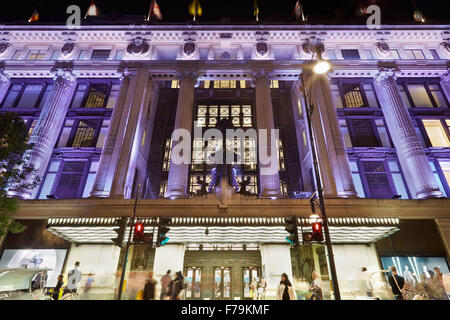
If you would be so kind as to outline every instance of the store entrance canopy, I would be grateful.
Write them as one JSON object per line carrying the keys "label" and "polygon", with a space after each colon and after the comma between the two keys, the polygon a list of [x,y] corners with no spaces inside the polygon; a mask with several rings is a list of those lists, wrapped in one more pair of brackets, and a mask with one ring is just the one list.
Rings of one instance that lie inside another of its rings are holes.
{"label": "store entrance canopy", "polygon": [[[285,243],[287,233],[284,229],[284,218],[278,217],[173,217],[168,235],[171,243]],[[369,218],[347,217],[334,217],[329,219],[330,227],[330,234],[332,243],[373,243],[398,231],[399,219],[393,218]],[[114,243],[110,240],[118,236],[114,230],[117,226],[117,218],[100,217],[94,218],[79,217],[81,218],[48,218],[48,230],[59,236],[73,243]],[[145,233],[152,233],[153,225],[157,226],[158,220],[146,217],[139,220],[145,224]],[[299,227],[299,234],[311,231],[311,227],[307,218],[298,217]],[[124,239],[128,239],[128,227]],[[156,242],[156,231],[154,235],[154,242]],[[209,232],[204,233],[207,227]]]}

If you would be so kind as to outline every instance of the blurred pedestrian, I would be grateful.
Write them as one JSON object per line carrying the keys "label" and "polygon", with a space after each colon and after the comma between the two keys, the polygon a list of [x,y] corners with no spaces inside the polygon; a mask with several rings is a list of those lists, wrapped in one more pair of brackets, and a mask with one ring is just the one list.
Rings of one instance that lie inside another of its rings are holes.
{"label": "blurred pedestrian", "polygon": [[87,280],[86,280],[83,292],[83,296],[86,300],[94,282],[93,274],[91,273],[89,273],[88,276]]}
{"label": "blurred pedestrian", "polygon": [[161,284],[161,287],[160,300],[162,300],[166,297],[168,296],[169,286],[169,282],[172,280],[171,271],[169,268],[164,276],[162,276],[160,280]]}
{"label": "blurred pedestrian", "polygon": [[63,296],[68,293],[72,293],[76,295],[77,291],[78,284],[81,280],[82,273],[79,269],[80,263],[81,262],[77,261],[74,268],[68,272],[68,281],[66,286],[63,292]]}
{"label": "blurred pedestrian", "polygon": [[170,281],[168,286],[169,288],[169,292],[170,300],[180,300],[181,298],[182,291],[184,288],[184,278],[181,271],[177,271],[179,272],[176,272],[176,276],[175,279]]}
{"label": "blurred pedestrian", "polygon": [[310,300],[323,300],[322,285],[321,279],[319,273],[315,271],[313,271],[312,274],[312,281],[310,285],[310,290],[312,293]]}
{"label": "blurred pedestrian", "polygon": [[53,292],[52,296],[53,300],[58,300],[61,289],[63,285],[63,275],[59,275],[57,279],[57,284],[53,291]]}
{"label": "blurred pedestrian", "polygon": [[143,300],[155,300],[156,294],[156,286],[157,282],[153,277],[153,270],[150,270],[148,274],[148,278],[145,282],[145,284],[143,292]]}

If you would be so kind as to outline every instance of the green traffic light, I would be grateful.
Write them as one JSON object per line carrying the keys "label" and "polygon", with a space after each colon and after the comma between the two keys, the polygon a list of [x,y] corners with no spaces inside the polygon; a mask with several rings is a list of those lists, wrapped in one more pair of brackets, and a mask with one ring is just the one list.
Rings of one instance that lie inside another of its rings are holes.
{"label": "green traffic light", "polygon": [[286,237],[285,239],[288,243],[293,244],[295,244],[295,240],[294,242],[290,237]]}

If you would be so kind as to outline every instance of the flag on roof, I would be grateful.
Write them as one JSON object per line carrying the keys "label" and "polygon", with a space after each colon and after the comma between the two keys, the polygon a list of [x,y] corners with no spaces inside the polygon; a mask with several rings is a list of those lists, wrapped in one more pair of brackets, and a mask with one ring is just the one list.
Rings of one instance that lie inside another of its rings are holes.
{"label": "flag on roof", "polygon": [[37,10],[38,9],[35,9],[32,15],[28,21],[28,23],[30,23],[37,22],[39,19],[39,14]]}
{"label": "flag on roof", "polygon": [[162,16],[161,11],[158,4],[157,4],[156,0],[152,0],[147,18],[147,21],[151,21],[150,20],[153,15],[157,20],[162,20]]}
{"label": "flag on roof", "polygon": [[96,16],[100,15],[100,11],[96,4],[95,4],[94,0],[92,0],[90,5],[85,16],[85,18],[89,16]]}
{"label": "flag on roof", "polygon": [[193,0],[193,1],[189,6],[189,14],[193,16],[193,20],[195,21],[197,16],[201,16],[202,14],[202,9],[199,0]]}
{"label": "flag on roof", "polygon": [[303,8],[300,0],[298,0],[296,3],[294,10],[295,15],[297,20],[307,21],[304,15]]}
{"label": "flag on roof", "polygon": [[257,1],[258,0],[254,0],[254,16],[256,17],[256,21],[259,21],[259,9]]}

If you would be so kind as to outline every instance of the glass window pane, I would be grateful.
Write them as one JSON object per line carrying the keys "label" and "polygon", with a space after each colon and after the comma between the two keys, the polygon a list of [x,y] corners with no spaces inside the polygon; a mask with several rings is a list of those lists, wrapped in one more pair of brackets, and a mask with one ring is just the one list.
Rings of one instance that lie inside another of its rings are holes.
{"label": "glass window pane", "polygon": [[407,95],[405,91],[405,89],[403,85],[399,85],[398,88],[399,86],[400,93],[405,104],[408,108],[411,108],[411,105]]}
{"label": "glass window pane", "polygon": [[26,85],[26,87],[18,103],[17,107],[20,108],[34,108],[36,104],[40,94],[42,90],[43,85],[41,84],[34,85],[28,84],[30,85]]}
{"label": "glass window pane", "polygon": [[103,148],[103,147],[108,130],[108,127],[102,127],[100,130],[99,136],[97,141],[96,148]]}
{"label": "glass window pane", "polygon": [[407,59],[413,59],[415,58],[413,53],[412,50],[404,50],[405,54]]}
{"label": "glass window pane", "polygon": [[392,178],[394,182],[395,187],[398,195],[401,195],[401,199],[409,199],[405,184],[402,177],[400,173],[392,173]]}
{"label": "glass window pane", "polygon": [[394,59],[399,60],[400,58],[399,54],[397,49],[392,49],[390,50],[391,54],[391,57]]}
{"label": "glass window pane", "polygon": [[429,87],[432,96],[438,107],[447,107],[447,104],[445,100],[444,96],[439,87],[439,85],[435,84],[430,84]]}
{"label": "glass window pane", "polygon": [[102,61],[102,60],[106,60],[109,58],[110,52],[112,50],[93,50],[91,57],[91,60]]}
{"label": "glass window pane", "polygon": [[336,108],[343,108],[343,104],[340,93],[338,85],[331,85],[331,88],[333,100],[335,104]]}
{"label": "glass window pane", "polygon": [[415,59],[425,59],[425,57],[422,50],[418,49],[414,49],[413,52]]}
{"label": "glass window pane", "polygon": [[359,174],[357,173],[352,173],[352,176],[356,191],[357,191],[357,196],[361,198],[365,198],[365,195],[361,179]]}
{"label": "glass window pane", "polygon": [[59,50],[55,50],[52,55],[51,60],[57,60],[59,57],[61,53],[61,51]]}
{"label": "glass window pane", "polygon": [[336,54],[334,50],[332,49],[328,49],[330,50],[327,50],[328,57],[331,61],[332,60],[336,59]]}
{"label": "glass window pane", "polygon": [[392,147],[390,142],[389,139],[388,133],[386,127],[382,126],[379,126],[377,127],[378,131],[382,144],[383,147]]}
{"label": "glass window pane", "polygon": [[56,174],[54,173],[48,173],[46,176],[42,189],[40,194],[39,199],[47,199],[47,195],[50,195],[56,176]]}
{"label": "glass window pane", "polygon": [[84,107],[87,108],[103,108],[105,103],[106,97],[107,95],[108,85],[104,84],[95,84],[91,85],[89,89],[89,93]]}
{"label": "glass window pane", "polygon": [[57,171],[59,170],[60,162],[61,161],[52,161],[49,167],[48,171],[53,172]]}
{"label": "glass window pane", "polygon": [[117,51],[116,55],[115,60],[122,60],[124,52],[123,50],[118,50],[120,51]]}
{"label": "glass window pane", "polygon": [[389,161],[388,164],[389,164],[389,168],[391,172],[398,172],[400,171],[398,165],[399,164],[395,161]]}
{"label": "glass window pane", "polygon": [[429,138],[433,147],[450,147],[450,142],[448,138],[440,120],[422,120]]}
{"label": "glass window pane", "polygon": [[433,59],[439,60],[440,58],[436,50],[434,49],[430,49],[430,52],[433,57]]}
{"label": "glass window pane", "polygon": [[85,198],[89,197],[93,187],[95,181],[96,173],[91,173],[93,174],[88,174],[88,175],[85,186],[84,191],[82,197]]}
{"label": "glass window pane", "polygon": [[429,164],[433,172],[436,172],[437,171],[435,165],[433,161],[429,161]]}
{"label": "glass window pane", "polygon": [[377,102],[375,93],[371,84],[364,84],[364,86],[363,86],[366,97],[368,101],[368,107],[374,108],[378,108],[378,104]]}
{"label": "glass window pane", "polygon": [[424,85],[420,84],[411,84],[407,86],[416,108],[422,108],[426,107],[429,108],[433,107],[433,105],[426,90]]}
{"label": "glass window pane", "polygon": [[450,187],[450,161],[439,161],[439,163],[440,165],[446,180],[448,186]]}
{"label": "glass window pane", "polygon": [[3,108],[10,108],[14,107],[14,104],[18,96],[19,92],[21,89],[22,85],[12,85],[10,89],[6,98],[5,99],[3,104]]}
{"label": "glass window pane", "polygon": [[86,84],[80,84],[79,86],[78,84],[77,90],[74,97],[72,104],[72,108],[81,108],[81,107],[87,86]]}
{"label": "glass window pane", "polygon": [[91,164],[89,171],[92,172],[97,172],[99,165],[99,161],[92,161]]}
{"label": "glass window pane", "polygon": [[372,60],[373,58],[373,57],[372,53],[370,49],[365,49],[364,51],[366,58],[367,59],[368,59]]}
{"label": "glass window pane", "polygon": [[444,187],[438,173],[434,173],[434,176],[436,181],[438,185],[440,190],[444,195],[448,196],[450,196],[446,194]]}
{"label": "glass window pane", "polygon": [[357,163],[353,161],[350,161],[349,163],[351,171],[353,172],[357,172],[359,171],[358,168]]}

